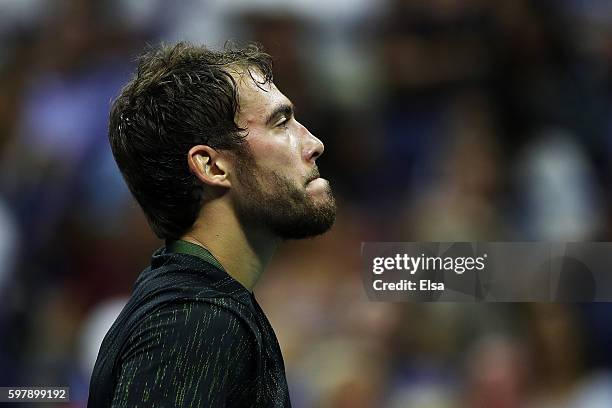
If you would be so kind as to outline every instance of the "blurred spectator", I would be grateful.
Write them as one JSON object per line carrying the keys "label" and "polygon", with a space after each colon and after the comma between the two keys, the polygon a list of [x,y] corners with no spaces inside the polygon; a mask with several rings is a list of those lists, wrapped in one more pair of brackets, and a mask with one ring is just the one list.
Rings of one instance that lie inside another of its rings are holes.
{"label": "blurred spectator", "polygon": [[557,131],[551,129],[527,147],[525,152],[518,159],[522,167],[517,168],[520,204],[517,210],[523,210],[517,216],[522,220],[516,235],[526,240],[558,241],[587,241],[596,239],[601,225],[601,206],[595,174],[585,153],[567,132]]}

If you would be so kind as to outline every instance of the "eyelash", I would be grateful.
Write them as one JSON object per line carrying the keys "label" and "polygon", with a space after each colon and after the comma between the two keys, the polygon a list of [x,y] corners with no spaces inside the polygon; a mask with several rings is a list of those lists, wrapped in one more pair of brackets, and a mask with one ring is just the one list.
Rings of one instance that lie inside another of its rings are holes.
{"label": "eyelash", "polygon": [[278,123],[277,127],[286,128],[287,128],[287,127],[289,120],[288,118],[285,118],[283,121]]}

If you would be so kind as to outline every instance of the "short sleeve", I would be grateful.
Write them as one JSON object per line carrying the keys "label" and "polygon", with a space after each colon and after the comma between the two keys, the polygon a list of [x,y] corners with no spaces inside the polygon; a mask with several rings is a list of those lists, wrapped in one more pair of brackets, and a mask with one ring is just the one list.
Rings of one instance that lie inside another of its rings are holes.
{"label": "short sleeve", "polygon": [[256,345],[254,336],[244,321],[233,312],[221,306],[205,302],[196,301],[190,302],[174,303],[146,317],[128,341],[122,359],[122,363],[113,399],[113,407],[182,407],[197,408],[202,407],[249,406],[255,401],[256,383]]}

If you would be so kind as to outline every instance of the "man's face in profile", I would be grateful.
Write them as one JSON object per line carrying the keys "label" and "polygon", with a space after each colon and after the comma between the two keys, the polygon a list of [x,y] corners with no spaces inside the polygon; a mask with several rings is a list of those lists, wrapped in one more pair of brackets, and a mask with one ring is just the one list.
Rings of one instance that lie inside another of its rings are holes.
{"label": "man's face in profile", "polygon": [[240,111],[237,116],[238,125],[247,129],[247,151],[237,155],[236,172],[237,184],[234,188],[235,203],[239,217],[247,223],[267,226],[273,234],[283,239],[297,239],[318,235],[328,230],[335,220],[336,206],[328,181],[320,177],[315,161],[323,152],[323,144],[293,117],[293,106],[286,96],[281,93],[273,83],[257,84],[253,80],[262,81],[257,72],[252,72],[253,79],[248,72],[237,77]]}

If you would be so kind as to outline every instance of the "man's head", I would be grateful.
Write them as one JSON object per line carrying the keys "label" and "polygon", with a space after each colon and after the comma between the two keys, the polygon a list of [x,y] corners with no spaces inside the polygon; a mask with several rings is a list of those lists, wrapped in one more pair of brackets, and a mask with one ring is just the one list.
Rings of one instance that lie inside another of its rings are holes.
{"label": "man's head", "polygon": [[232,204],[240,221],[249,226],[264,227],[280,238],[301,238],[322,233],[332,226],[335,216],[335,205],[328,182],[319,178],[315,160],[323,151],[323,144],[294,119],[292,103],[272,84],[271,58],[253,45],[242,49],[228,48],[219,52],[181,43],[171,47],[162,47],[148,52],[141,57],[136,75],[124,88],[112,107],[110,119],[109,137],[114,156],[131,191],[143,209],[154,232],[162,239],[178,239],[192,227],[203,205],[218,198],[227,197]]}

